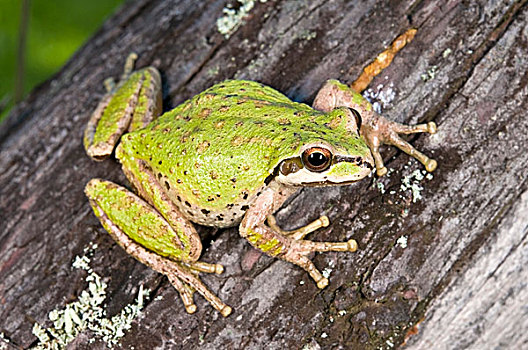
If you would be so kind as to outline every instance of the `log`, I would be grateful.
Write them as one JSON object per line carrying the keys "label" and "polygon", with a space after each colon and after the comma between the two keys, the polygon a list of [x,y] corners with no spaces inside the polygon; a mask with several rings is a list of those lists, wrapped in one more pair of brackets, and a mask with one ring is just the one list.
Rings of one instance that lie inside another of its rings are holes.
{"label": "log", "polygon": [[[123,348],[146,349],[390,349],[519,349],[527,347],[528,213],[528,119],[526,115],[528,96],[528,8],[525,1],[401,1],[381,2],[276,0],[256,3],[228,39],[217,31],[216,20],[223,16],[224,1],[138,1],[125,3],[56,75],[33,91],[0,127],[0,341],[0,348],[26,349],[39,343],[32,330],[35,321],[45,328],[53,326],[47,315],[77,301],[88,285],[86,270],[71,268],[76,256],[90,255],[90,266],[107,284],[104,308],[109,318],[136,300],[141,285],[150,292],[142,313],[118,341]],[[424,179],[421,165],[391,148],[383,151],[391,176],[368,178],[352,186],[302,189],[278,211],[278,223],[288,230],[306,224],[325,213],[332,224],[312,234],[310,239],[340,241],[353,238],[359,243],[359,252],[317,254],[314,263],[331,275],[329,286],[321,291],[299,267],[259,254],[237,234],[237,229],[198,228],[204,242],[202,260],[224,264],[224,274],[202,276],[205,283],[235,311],[225,319],[199,296],[194,296],[199,310],[190,316],[167,279],[126,255],[104,230],[92,212],[82,189],[91,178],[99,177],[127,184],[115,159],[96,164],[85,155],[81,142],[84,125],[104,92],[103,82],[108,76],[119,77],[125,59],[131,51],[139,54],[138,66],[155,65],[162,73],[165,111],[219,81],[230,78],[255,80],[273,87],[297,101],[311,103],[319,87],[331,77],[351,84],[368,64],[398,36],[410,28],[418,29],[415,38],[370,85],[387,118],[406,123],[436,121],[439,133],[409,138],[410,142],[438,161],[438,170]],[[76,336],[68,348],[105,349],[108,343],[87,329]]]}

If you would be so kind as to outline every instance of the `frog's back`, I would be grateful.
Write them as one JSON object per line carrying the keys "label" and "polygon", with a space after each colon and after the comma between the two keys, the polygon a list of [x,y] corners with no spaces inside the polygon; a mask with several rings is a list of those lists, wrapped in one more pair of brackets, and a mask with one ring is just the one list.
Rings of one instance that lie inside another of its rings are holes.
{"label": "frog's back", "polygon": [[255,82],[245,81],[227,81],[214,86],[163,115],[144,129],[129,134],[123,146],[136,157],[149,163],[161,184],[167,188],[169,195],[191,221],[207,225],[230,226],[237,224],[250,204],[267,184],[280,160],[298,151],[303,142],[303,138],[317,136],[317,131],[303,125],[302,121],[324,118],[325,115],[303,104],[293,102],[275,90]]}

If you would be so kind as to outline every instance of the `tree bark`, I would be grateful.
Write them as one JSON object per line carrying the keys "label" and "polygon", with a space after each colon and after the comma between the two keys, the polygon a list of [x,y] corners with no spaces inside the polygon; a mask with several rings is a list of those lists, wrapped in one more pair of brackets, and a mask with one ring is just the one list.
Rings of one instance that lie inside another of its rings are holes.
{"label": "tree bark", "polygon": [[[149,349],[261,349],[369,349],[392,348],[419,349],[519,349],[528,347],[527,287],[528,245],[528,137],[528,8],[525,0],[515,1],[308,1],[282,0],[258,2],[235,33],[228,40],[216,30],[216,19],[221,17],[225,1],[137,1],[124,4],[54,77],[40,86],[14,110],[0,128],[0,330],[9,341],[5,347],[28,348],[38,341],[31,331],[34,321],[49,328],[48,313],[77,299],[86,285],[84,271],[70,268],[74,259],[92,242],[98,243],[90,265],[108,283],[106,307],[110,317],[135,299],[140,283],[153,291],[142,315],[121,340],[122,348]],[[332,225],[311,235],[313,240],[358,240],[359,252],[318,254],[313,261],[321,269],[330,267],[330,285],[321,291],[299,267],[259,254],[232,229],[219,230],[198,227],[204,241],[202,260],[224,264],[224,275],[201,276],[206,284],[235,311],[224,319],[199,296],[194,296],[199,311],[188,316],[178,295],[167,279],[137,262],[115,244],[92,213],[82,189],[90,178],[101,177],[123,184],[127,183],[115,159],[96,164],[85,155],[81,142],[84,125],[103,94],[103,79],[120,76],[125,58],[131,52],[139,53],[138,67],[154,65],[162,72],[165,111],[219,81],[230,78],[255,80],[270,85],[295,100],[310,103],[323,81],[333,78],[350,83],[391,41],[411,27],[418,28],[417,36],[369,86],[396,93],[393,101],[382,109],[388,119],[409,123],[436,121],[439,133],[411,138],[411,142],[439,162],[432,179],[411,180],[423,189],[414,195],[401,182],[424,167],[393,149],[383,151],[391,176],[366,179],[353,186],[303,189],[278,212],[278,222],[286,229],[301,226],[326,213]],[[70,348],[106,348],[104,340],[89,343],[90,333],[80,334]]]}

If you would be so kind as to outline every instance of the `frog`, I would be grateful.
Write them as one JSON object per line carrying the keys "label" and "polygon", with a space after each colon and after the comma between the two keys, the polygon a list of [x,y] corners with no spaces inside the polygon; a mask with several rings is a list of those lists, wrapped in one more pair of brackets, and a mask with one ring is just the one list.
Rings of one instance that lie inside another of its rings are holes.
{"label": "frog", "polygon": [[162,113],[162,87],[160,72],[152,65],[135,71],[134,64],[138,56],[132,53],[126,61],[120,83],[106,80],[107,92],[92,114],[85,128],[84,144],[87,154],[96,161],[102,161],[114,154],[131,186],[127,187],[99,178],[92,179],[85,185],[85,193],[94,212],[104,228],[128,254],[167,277],[179,294],[188,313],[195,313],[194,293],[198,292],[225,317],[232,313],[232,308],[226,304],[201,281],[199,273],[223,274],[224,268],[221,264],[200,261],[202,243],[194,224],[223,228],[238,226],[240,235],[254,247],[267,255],[293,263],[306,271],[320,289],[324,288],[330,283],[310,259],[313,252],[354,252],[359,248],[354,238],[343,242],[322,242],[305,239],[308,234],[329,225],[329,218],[324,215],[305,226],[289,231],[283,230],[277,223],[273,214],[300,188],[311,186],[340,186],[354,183],[376,172],[379,177],[388,173],[379,149],[382,144],[394,145],[419,161],[430,171],[434,171],[438,164],[401,138],[399,134],[436,133],[436,124],[432,122],[410,126],[388,120],[374,111],[372,105],[360,94],[337,80],[328,80],[317,94],[311,106],[294,101],[278,91],[258,82],[246,80],[227,80],[216,84],[167,112]]}

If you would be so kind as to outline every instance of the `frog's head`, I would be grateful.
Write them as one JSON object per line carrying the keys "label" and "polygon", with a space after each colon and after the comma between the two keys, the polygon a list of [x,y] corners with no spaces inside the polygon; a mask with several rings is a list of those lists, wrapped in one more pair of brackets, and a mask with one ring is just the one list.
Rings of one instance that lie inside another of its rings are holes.
{"label": "frog's head", "polygon": [[277,169],[276,181],[291,186],[321,186],[342,185],[355,182],[369,175],[374,167],[374,161],[371,153],[365,141],[359,134],[360,118],[356,111],[340,108],[329,113],[340,114],[346,118],[345,126],[341,131],[337,130],[331,135],[325,132],[324,137],[314,137],[303,144],[294,155],[281,161]]}

